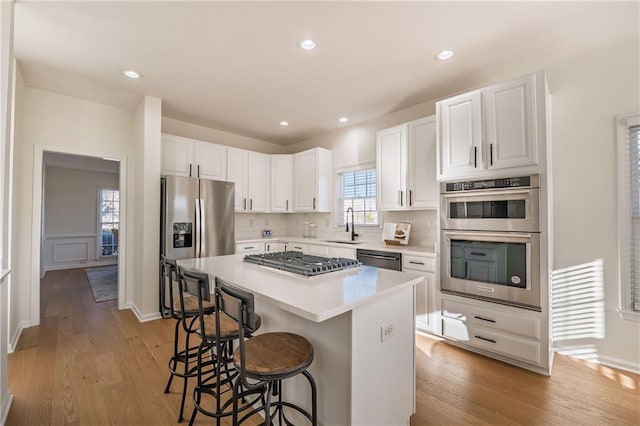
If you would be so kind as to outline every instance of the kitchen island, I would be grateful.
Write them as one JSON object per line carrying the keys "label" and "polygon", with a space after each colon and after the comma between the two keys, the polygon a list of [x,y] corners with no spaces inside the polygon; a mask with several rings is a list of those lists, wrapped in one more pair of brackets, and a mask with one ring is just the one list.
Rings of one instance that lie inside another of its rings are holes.
{"label": "kitchen island", "polygon": [[[243,254],[233,255],[177,261],[180,266],[208,273],[212,279],[217,276],[255,294],[256,310],[262,317],[262,325],[256,334],[273,331],[287,331],[303,335],[311,341],[315,350],[315,358],[309,370],[316,380],[318,387],[319,425],[407,425],[415,406],[415,355],[414,286],[424,280],[423,275],[374,268],[366,266],[307,278],[243,262]],[[304,379],[295,376],[284,384],[284,398],[310,408],[309,386]]]}

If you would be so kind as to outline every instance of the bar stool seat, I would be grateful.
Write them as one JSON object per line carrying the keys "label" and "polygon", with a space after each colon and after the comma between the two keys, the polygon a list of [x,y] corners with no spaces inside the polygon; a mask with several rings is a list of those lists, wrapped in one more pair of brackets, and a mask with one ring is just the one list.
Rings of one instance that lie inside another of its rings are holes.
{"label": "bar stool seat", "polygon": [[[199,313],[198,298],[190,294],[187,293],[183,294],[184,308],[184,313],[189,316],[197,316]],[[206,312],[213,313],[215,306],[214,301],[203,301],[203,308]],[[180,300],[176,300],[173,307],[175,312],[179,314],[182,312],[181,302]]]}
{"label": "bar stool seat", "polygon": [[[206,338],[211,341],[215,341],[215,339],[219,339],[224,342],[229,340],[238,339],[240,334],[238,322],[223,312],[219,313],[220,323],[220,336],[215,335],[217,319],[215,315],[205,316],[204,318]],[[261,325],[261,317],[255,313],[256,327],[257,330]],[[196,334],[202,338],[202,334],[201,329],[197,329]]]}
{"label": "bar stool seat", "polygon": [[[245,370],[247,377],[258,380],[271,379],[283,379],[297,375],[308,368],[314,359],[314,350],[312,344],[304,337],[296,334],[281,332],[273,332],[255,336],[245,341]],[[236,350],[234,354],[234,364],[237,369],[241,368],[240,352]]]}

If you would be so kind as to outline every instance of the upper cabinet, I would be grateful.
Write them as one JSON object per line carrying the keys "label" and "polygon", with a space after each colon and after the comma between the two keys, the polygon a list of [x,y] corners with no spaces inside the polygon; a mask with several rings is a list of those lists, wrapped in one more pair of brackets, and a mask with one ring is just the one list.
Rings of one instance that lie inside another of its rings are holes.
{"label": "upper cabinet", "polygon": [[321,148],[313,148],[293,155],[294,208],[295,212],[330,212],[332,208],[331,196],[332,170],[332,157],[331,151]]}
{"label": "upper cabinet", "polygon": [[292,176],[293,166],[293,155],[270,155],[271,165],[271,212],[293,212],[293,180]]}
{"label": "upper cabinet", "polygon": [[263,212],[267,211],[268,196],[269,155],[235,148],[228,148],[227,163],[227,180],[235,183],[235,208],[236,212]]}
{"label": "upper cabinet", "polygon": [[545,139],[545,81],[543,71],[460,95],[438,102],[436,106],[439,141],[439,179],[444,180],[472,177],[505,175],[505,169],[518,168],[519,173],[539,173],[538,147]]}
{"label": "upper cabinet", "polygon": [[379,131],[376,136],[378,210],[427,209],[433,209],[438,207],[438,189],[436,177],[436,123],[435,116],[430,116]]}
{"label": "upper cabinet", "polygon": [[162,174],[187,177],[199,177],[216,180],[226,180],[227,168],[227,147],[222,145],[199,141],[191,139],[168,134],[162,134]]}

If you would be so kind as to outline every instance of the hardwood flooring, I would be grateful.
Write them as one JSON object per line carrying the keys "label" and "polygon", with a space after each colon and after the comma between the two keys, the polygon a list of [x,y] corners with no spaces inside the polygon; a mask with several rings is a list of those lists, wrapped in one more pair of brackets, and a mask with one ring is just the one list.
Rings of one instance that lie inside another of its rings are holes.
{"label": "hardwood flooring", "polygon": [[[163,394],[167,378],[167,362],[172,348],[173,320],[160,320],[140,324],[130,310],[118,311],[116,301],[95,303],[82,269],[48,272],[41,285],[41,325],[24,330],[17,349],[8,359],[9,386],[15,398],[6,425],[168,425],[176,423],[180,399],[180,383],[175,379],[171,394]],[[557,355],[552,377],[546,377],[456,348],[423,336],[417,336],[417,369],[416,412],[411,419],[411,425],[569,425],[640,425],[640,376]],[[213,420],[199,414],[196,424],[212,424]],[[187,399],[186,417],[192,408]]]}

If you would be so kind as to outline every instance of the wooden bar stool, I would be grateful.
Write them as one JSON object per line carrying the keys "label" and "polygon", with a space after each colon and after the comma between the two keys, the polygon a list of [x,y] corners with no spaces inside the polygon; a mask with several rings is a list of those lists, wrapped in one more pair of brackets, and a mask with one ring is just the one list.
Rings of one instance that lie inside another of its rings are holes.
{"label": "wooden bar stool", "polygon": [[[239,344],[233,355],[233,363],[239,374],[235,381],[233,389],[233,426],[238,425],[257,412],[264,410],[265,425],[270,425],[277,414],[280,424],[292,424],[285,416],[284,407],[289,407],[303,414],[313,425],[317,425],[317,394],[315,381],[307,370],[314,358],[314,349],[309,340],[297,334],[278,332],[265,333],[245,340],[244,328],[253,329],[256,325],[256,316],[254,312],[254,294],[235,287],[216,277],[216,303],[218,307],[216,317],[224,314],[245,325],[239,329]],[[304,375],[310,384],[312,397],[312,413],[310,414],[300,406],[282,400],[282,381],[300,374]],[[239,400],[244,400],[249,395],[258,393],[262,395],[262,406],[244,414],[242,418],[238,419],[240,412],[238,408]],[[271,401],[271,395],[277,395],[277,401]]]}
{"label": "wooden bar stool", "polygon": [[[201,337],[201,343],[197,352],[197,381],[194,391],[194,408],[190,421],[190,426],[194,422],[198,411],[216,419],[216,424],[221,425],[221,419],[232,415],[233,402],[231,398],[223,399],[226,393],[231,397],[233,380],[239,374],[233,367],[233,342],[240,338],[241,332],[239,322],[226,314],[216,310],[214,315],[208,314],[206,310],[207,303],[211,303],[210,281],[208,274],[179,269],[179,274],[185,285],[186,290],[197,298],[199,310],[199,326],[196,332]],[[249,336],[261,326],[261,319],[259,315],[255,314],[252,328],[245,327],[242,334]],[[204,395],[209,395],[215,399],[215,409],[208,409],[203,402]],[[242,411],[248,409],[259,400],[261,395],[257,395],[253,399],[247,398],[245,405],[238,410]],[[213,304],[217,301],[215,295]]]}
{"label": "wooden bar stool", "polygon": [[[169,377],[164,393],[169,393],[174,376],[183,379],[182,394],[178,422],[183,420],[184,409],[188,379],[196,376],[196,366],[191,366],[197,355],[197,346],[190,347],[190,336],[196,332],[199,309],[197,298],[184,291],[178,276],[178,269],[175,260],[161,256],[161,263],[162,279],[167,285],[169,296],[169,306],[171,317],[176,320],[174,331],[174,344],[173,353],[168,363]],[[214,302],[206,302],[203,306],[203,311],[211,314],[214,310]],[[180,349],[179,343],[181,326],[186,335],[184,349]]]}

